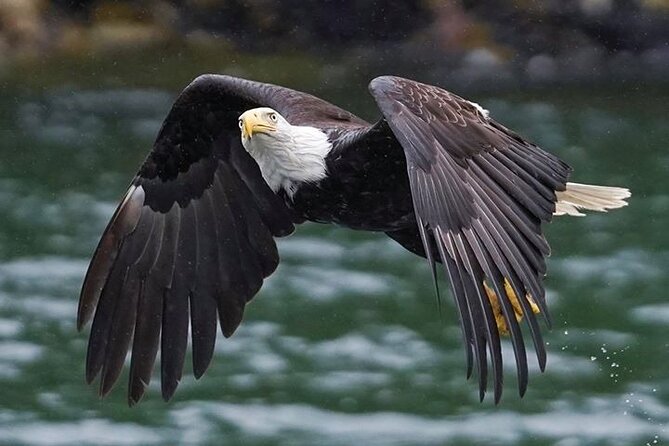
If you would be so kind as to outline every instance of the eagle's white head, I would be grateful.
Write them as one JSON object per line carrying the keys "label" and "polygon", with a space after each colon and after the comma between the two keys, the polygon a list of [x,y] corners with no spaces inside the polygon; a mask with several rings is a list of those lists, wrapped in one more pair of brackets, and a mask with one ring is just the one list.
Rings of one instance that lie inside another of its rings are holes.
{"label": "eagle's white head", "polygon": [[248,110],[239,117],[239,125],[242,145],[258,164],[265,180],[274,192],[284,189],[291,197],[295,192],[299,184],[305,182],[317,182],[326,176],[326,170],[325,159],[332,146],[324,132],[314,127],[302,126],[293,126],[282,116],[272,108],[263,107]]}

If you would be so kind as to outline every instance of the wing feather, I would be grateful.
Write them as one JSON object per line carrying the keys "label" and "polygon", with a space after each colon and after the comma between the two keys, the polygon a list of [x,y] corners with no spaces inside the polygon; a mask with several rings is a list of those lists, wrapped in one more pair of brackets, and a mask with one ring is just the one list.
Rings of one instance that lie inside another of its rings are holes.
{"label": "wing feather", "polygon": [[128,268],[119,298],[116,303],[112,322],[108,336],[106,350],[102,372],[100,394],[105,395],[110,391],[113,384],[120,374],[134,330],[134,323],[136,316],[137,301],[139,297],[141,282],[137,266],[141,260],[151,248],[150,241],[155,221],[152,214],[148,209],[144,208],[136,229],[132,235],[132,240],[126,240],[125,244],[135,243],[139,246],[144,245],[141,249],[137,249],[138,257]]}
{"label": "wing feather", "polygon": [[[189,297],[191,314],[191,333],[193,348],[193,368],[195,377],[200,378],[208,367],[212,359],[216,340],[217,320],[217,301],[221,287],[221,277],[219,273],[219,262],[216,232],[214,228],[215,223],[213,210],[207,196],[199,201],[193,203],[195,218],[199,230],[197,234],[198,257],[197,259],[195,285]],[[210,194],[209,190],[205,195]]]}
{"label": "wing feather", "polygon": [[187,347],[189,319],[189,298],[194,284],[197,253],[197,229],[193,202],[183,208],[175,207],[174,219],[179,221],[177,241],[174,247],[175,257],[171,285],[164,290],[162,320],[161,355],[161,389],[163,398],[168,401],[173,394],[181,378]]}
{"label": "wing feather", "polygon": [[[128,302],[119,302],[116,296],[121,294],[130,268],[143,252],[146,241],[147,230],[151,229],[147,222],[147,215],[140,210],[140,214],[131,225],[123,219],[127,214],[119,212],[116,223],[132,229],[118,242],[119,246],[114,262],[108,275],[99,298],[98,309],[95,315],[95,320],[99,322],[94,324],[96,329],[91,331],[91,334],[87,356],[87,381],[91,382],[101,371],[105,363],[106,355],[110,352],[109,341],[117,341],[116,337],[110,339],[115,327],[113,323],[117,312],[126,309],[122,306]],[[141,189],[134,189],[133,196],[141,196]],[[129,200],[125,205],[137,205]]]}
{"label": "wing feather", "polygon": [[[481,331],[487,345],[490,356],[493,379],[493,391],[497,402],[501,394],[503,384],[501,347],[499,335],[491,306],[483,287],[484,274],[480,259],[485,259],[483,249],[476,239],[471,230],[465,230],[460,233],[451,235],[457,257],[467,273],[465,277],[469,284],[470,296],[473,300],[472,305],[481,312],[482,325],[475,327]],[[485,387],[482,387],[481,393],[485,393]]]}
{"label": "wing feather", "polygon": [[[220,291],[220,296],[218,305],[221,328],[226,337],[230,336],[241,322],[245,305],[250,292],[250,288],[239,253],[240,251],[234,224],[235,217],[231,211],[229,202],[225,201],[220,202],[212,201],[215,218],[219,251],[219,272],[223,278],[223,285]],[[212,198],[224,199],[225,195],[219,180],[215,178]]]}
{"label": "wing feather", "polygon": [[137,266],[142,275],[135,323],[130,371],[128,400],[131,405],[140,400],[145,388],[149,384],[154,361],[158,350],[162,313],[162,305],[163,293],[156,284],[155,280],[147,280],[148,273],[152,268],[162,248],[165,225],[165,214],[156,213],[154,217],[154,226],[148,244],[148,248]]}
{"label": "wing feather", "polygon": [[[550,220],[555,209],[556,191],[564,190],[570,169],[566,164],[492,120],[475,105],[444,90],[404,79],[385,76],[372,81],[370,89],[392,133],[404,150],[418,228],[426,253],[432,235],[450,282],[460,316],[461,327],[466,345],[468,376],[471,369],[471,347],[478,371],[481,398],[487,389],[487,367],[489,354],[495,402],[499,401],[502,393],[503,375],[500,337],[488,287],[494,292],[510,335],[514,353],[521,396],[526,392],[528,378],[527,355],[521,329],[516,316],[520,310],[526,316],[541,370],[545,367],[546,353],[533,308],[534,301],[549,322],[542,280],[546,270],[545,256],[549,254],[549,247],[542,233],[542,223]],[[513,291],[515,303],[507,290]]]}
{"label": "wing feather", "polygon": [[90,264],[82,287],[81,298],[79,304],[77,319],[77,326],[79,330],[90,320],[96,307],[105,284],[118,254],[122,240],[133,231],[141,214],[141,209],[144,199],[144,192],[132,185],[127,192],[111,219],[97,247]]}
{"label": "wing feather", "polygon": [[279,258],[274,237],[289,235],[294,229],[292,215],[281,197],[275,194],[265,182],[256,163],[241,145],[236,119],[248,108],[271,106],[295,124],[316,125],[335,122],[341,126],[360,127],[366,123],[348,112],[310,95],[285,88],[226,76],[205,75],[198,78],[179,95],[162,125],[153,147],[105,230],[91,262],[81,292],[77,323],[80,329],[93,318],[87,357],[86,378],[90,382],[101,374],[100,391],[103,396],[111,390],[121,371],[128,348],[132,344],[128,397],[129,404],[138,403],[149,383],[157,354],[161,350],[161,388],[165,400],[172,396],[182,376],[190,324],[193,347],[193,372],[198,379],[206,370],[213,356],[218,320],[224,336],[230,336],[241,323],[245,306],[259,290],[265,278],[277,268]]}

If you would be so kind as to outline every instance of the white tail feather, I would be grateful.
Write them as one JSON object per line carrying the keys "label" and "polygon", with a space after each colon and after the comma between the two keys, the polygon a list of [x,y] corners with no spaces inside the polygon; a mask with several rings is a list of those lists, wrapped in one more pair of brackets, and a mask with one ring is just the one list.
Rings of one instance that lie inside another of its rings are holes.
{"label": "white tail feather", "polygon": [[556,207],[554,215],[561,215],[584,216],[581,209],[605,212],[609,209],[613,209],[623,207],[629,204],[624,200],[632,195],[627,188],[600,186],[575,183],[566,183],[566,190],[556,192],[557,200]]}

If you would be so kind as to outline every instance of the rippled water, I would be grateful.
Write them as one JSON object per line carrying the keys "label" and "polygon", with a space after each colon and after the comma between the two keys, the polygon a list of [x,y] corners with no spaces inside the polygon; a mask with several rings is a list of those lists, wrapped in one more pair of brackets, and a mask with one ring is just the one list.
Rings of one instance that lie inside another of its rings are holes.
{"label": "rippled water", "polygon": [[573,180],[631,187],[635,194],[630,207],[614,213],[579,219],[560,218],[547,228],[554,255],[549,259],[548,298],[555,326],[547,336],[549,356],[546,374],[532,366],[529,391],[522,400],[517,397],[510,345],[505,352],[507,383],[502,403],[478,402],[475,382],[465,382],[464,356],[453,306],[448,298],[443,317],[439,318],[426,264],[382,236],[317,225],[302,225],[294,236],[280,242],[282,264],[247,310],[244,324],[231,339],[219,341],[214,362],[200,382],[187,375],[171,404],[159,399],[158,379],[153,381],[148,398],[132,410],[125,405],[125,379],[105,401],[83,382],[86,334],[75,331],[76,300],[89,255],[116,202],[146,152],[174,94],[148,90],[75,91],[63,90],[38,94],[0,94],[0,441],[7,444],[163,444],[178,443],[316,445],[471,445],[594,445],[661,444],[669,439],[669,302],[667,298],[669,261],[669,146],[668,94],[566,92],[547,98],[478,98],[496,117],[559,154],[577,169]]}

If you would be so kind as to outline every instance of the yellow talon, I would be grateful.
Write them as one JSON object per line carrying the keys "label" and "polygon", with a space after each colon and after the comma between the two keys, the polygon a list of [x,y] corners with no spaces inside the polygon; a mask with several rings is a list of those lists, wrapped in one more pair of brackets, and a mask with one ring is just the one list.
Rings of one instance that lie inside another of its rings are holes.
{"label": "yellow talon", "polygon": [[[509,331],[498,297],[493,289],[484,281],[483,285],[492,307],[493,312],[499,332],[504,335],[508,335]],[[504,287],[507,297],[512,305],[517,321],[521,320],[523,316],[523,312],[522,307],[516,294],[513,290],[509,281],[505,277],[504,282]],[[526,293],[526,297],[534,314],[539,314],[540,310],[532,297]]]}

